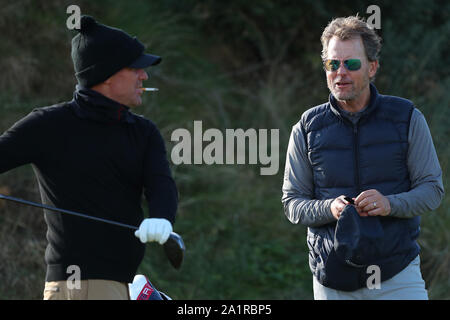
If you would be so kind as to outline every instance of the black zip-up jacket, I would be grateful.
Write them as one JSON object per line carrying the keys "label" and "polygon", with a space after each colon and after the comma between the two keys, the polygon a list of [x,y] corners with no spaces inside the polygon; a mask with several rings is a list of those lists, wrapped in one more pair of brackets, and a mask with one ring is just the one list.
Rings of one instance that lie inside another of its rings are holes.
{"label": "black zip-up jacket", "polygon": [[[36,109],[15,124],[0,137],[0,173],[31,162],[37,178],[43,203],[53,206],[132,225],[139,226],[144,217],[141,202],[144,194],[148,204],[150,217],[164,218],[174,223],[178,201],[176,185],[171,175],[164,142],[156,126],[150,120],[130,112],[128,108],[92,90],[78,87],[72,101]],[[47,235],[48,244],[45,255],[47,266],[46,281],[66,280],[74,270],[67,267],[74,265],[80,267],[81,279],[104,279],[125,282],[131,282],[143,257],[145,247],[134,235],[133,230],[100,222],[44,210],[48,228]]]}

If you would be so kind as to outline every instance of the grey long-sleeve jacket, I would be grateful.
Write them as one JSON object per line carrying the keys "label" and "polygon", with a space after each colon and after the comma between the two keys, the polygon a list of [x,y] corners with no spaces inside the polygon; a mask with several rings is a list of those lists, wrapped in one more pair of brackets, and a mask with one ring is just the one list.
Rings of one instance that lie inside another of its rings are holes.
{"label": "grey long-sleeve jacket", "polygon": [[[385,195],[391,203],[391,216],[403,218],[410,218],[435,209],[439,206],[444,194],[442,178],[442,172],[427,123],[423,115],[418,109],[414,109],[411,118],[408,139],[409,144],[407,162],[411,183],[411,190],[400,194]],[[335,221],[330,209],[333,199],[319,200],[314,199],[314,185],[311,165],[309,161],[303,135],[300,129],[300,124],[296,123],[292,130],[287,151],[286,161],[282,191],[282,201],[287,218],[294,224],[300,223],[309,227],[317,227]],[[362,111],[355,114],[344,112],[349,119],[354,122],[358,121]]]}

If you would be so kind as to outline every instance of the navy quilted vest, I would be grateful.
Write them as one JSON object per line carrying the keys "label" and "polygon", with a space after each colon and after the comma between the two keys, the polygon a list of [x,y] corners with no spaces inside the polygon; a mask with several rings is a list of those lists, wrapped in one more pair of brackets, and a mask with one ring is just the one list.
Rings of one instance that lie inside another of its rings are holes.
{"label": "navy quilted vest", "polygon": [[[342,115],[334,97],[330,94],[330,101],[309,110],[303,114],[301,121],[308,150],[308,156],[313,169],[316,199],[329,199],[344,195],[355,197],[363,191],[374,188],[384,195],[389,195],[409,191],[410,183],[407,165],[408,137],[410,119],[414,107],[411,101],[397,97],[380,95],[373,84],[370,85],[371,97],[367,110],[356,125]],[[416,241],[419,234],[420,217],[409,219],[402,219],[388,216],[379,218],[385,235],[381,244],[382,252],[379,252],[372,264],[379,266],[381,271],[381,281],[387,280],[405,268],[419,253],[419,247]],[[340,290],[352,291],[365,286],[367,278],[371,275],[366,268],[358,268],[351,266],[334,267],[331,273],[327,267],[327,259],[333,248],[334,235],[336,222],[324,226],[308,229],[308,246],[310,251],[309,260],[311,271],[321,284]]]}

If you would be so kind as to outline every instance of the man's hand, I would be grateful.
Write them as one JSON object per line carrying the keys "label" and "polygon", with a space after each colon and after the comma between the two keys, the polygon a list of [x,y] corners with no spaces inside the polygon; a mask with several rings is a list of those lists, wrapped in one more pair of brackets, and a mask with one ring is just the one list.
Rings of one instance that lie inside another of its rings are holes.
{"label": "man's hand", "polygon": [[374,189],[364,191],[355,198],[355,205],[358,212],[360,216],[387,216],[391,212],[390,201],[378,191]]}
{"label": "man's hand", "polygon": [[140,225],[139,229],[135,232],[135,236],[139,238],[142,243],[150,242],[152,241],[156,241],[163,245],[166,242],[170,235],[173,229],[171,223],[167,219],[159,218],[148,218],[144,219]]}
{"label": "man's hand", "polygon": [[336,219],[340,219],[339,218],[346,205],[350,204],[347,200],[343,199],[345,198],[345,195],[341,195],[332,202],[330,208],[333,215]]}

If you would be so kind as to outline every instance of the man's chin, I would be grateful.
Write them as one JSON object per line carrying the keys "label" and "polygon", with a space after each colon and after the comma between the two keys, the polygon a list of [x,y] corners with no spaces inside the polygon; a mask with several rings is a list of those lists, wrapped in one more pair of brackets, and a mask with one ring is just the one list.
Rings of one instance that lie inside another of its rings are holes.
{"label": "man's chin", "polygon": [[349,93],[337,92],[334,90],[333,89],[332,93],[335,98],[340,101],[350,101],[355,99],[355,94],[353,93]]}
{"label": "man's chin", "polygon": [[142,105],[142,99],[138,98],[140,99],[138,99],[135,101],[130,102],[128,105],[128,107],[133,108],[137,107],[141,105]]}

